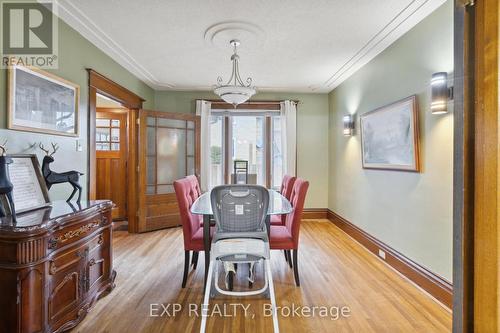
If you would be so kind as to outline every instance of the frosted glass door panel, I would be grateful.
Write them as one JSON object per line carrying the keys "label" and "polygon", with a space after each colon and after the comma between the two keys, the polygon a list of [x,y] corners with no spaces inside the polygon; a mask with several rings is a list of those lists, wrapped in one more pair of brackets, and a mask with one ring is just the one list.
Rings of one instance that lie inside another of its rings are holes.
{"label": "frosted glass door panel", "polygon": [[158,127],[157,132],[157,184],[173,184],[174,180],[186,177],[186,131],[182,130]]}

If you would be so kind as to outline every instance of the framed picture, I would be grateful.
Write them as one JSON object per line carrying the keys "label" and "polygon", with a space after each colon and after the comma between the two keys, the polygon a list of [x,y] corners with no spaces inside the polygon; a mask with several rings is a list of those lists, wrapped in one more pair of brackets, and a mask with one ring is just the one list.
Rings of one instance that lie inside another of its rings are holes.
{"label": "framed picture", "polygon": [[8,71],[8,128],[11,129],[44,133],[69,136],[78,136],[78,128],[79,86],[54,75],[36,68],[19,66],[12,66]]}
{"label": "framed picture", "polygon": [[419,157],[418,114],[416,95],[404,99],[364,114],[360,116],[360,120],[362,151],[362,160],[363,168],[368,169],[381,169],[420,172]]}
{"label": "framed picture", "polygon": [[13,185],[13,198],[17,214],[48,206],[50,201],[45,181],[41,173],[40,167],[36,155],[26,154],[27,155],[21,154],[8,155],[12,160],[14,162],[8,165],[10,179]]}

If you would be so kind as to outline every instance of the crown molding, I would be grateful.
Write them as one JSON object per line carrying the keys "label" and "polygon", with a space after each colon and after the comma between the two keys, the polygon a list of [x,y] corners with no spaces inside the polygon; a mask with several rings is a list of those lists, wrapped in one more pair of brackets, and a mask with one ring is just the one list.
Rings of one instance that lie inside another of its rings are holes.
{"label": "crown molding", "polygon": [[176,88],[174,84],[159,81],[146,69],[139,63],[120,45],[116,42],[101,29],[87,16],[83,12],[66,0],[60,0],[56,2],[58,9],[58,16],[65,22],[102,51],[153,89],[159,90]]}
{"label": "crown molding", "polygon": [[[322,83],[301,88],[271,87],[258,87],[259,91],[318,93],[327,93],[333,90],[392,44],[422,20],[443,4],[447,0],[411,0],[407,6],[402,10],[371,38],[354,54]],[[57,1],[59,17],[98,48],[153,89],[161,91],[166,90],[184,91],[195,90],[212,90],[212,86],[181,86],[168,82],[161,82],[150,72],[130,55],[123,47],[116,42],[101,29],[87,16],[75,6],[66,0]]]}
{"label": "crown molding", "polygon": [[322,84],[317,86],[310,86],[311,90],[323,90],[326,88],[329,92],[334,89],[382,52],[435,10],[447,1],[445,0],[413,0],[404,8],[378,32],[370,39],[350,58]]}

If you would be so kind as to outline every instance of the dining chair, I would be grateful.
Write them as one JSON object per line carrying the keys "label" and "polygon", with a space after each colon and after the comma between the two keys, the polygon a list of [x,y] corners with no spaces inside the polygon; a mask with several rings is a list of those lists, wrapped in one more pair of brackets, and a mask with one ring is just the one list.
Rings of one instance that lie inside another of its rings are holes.
{"label": "dining chair", "polygon": [[298,253],[299,239],[300,225],[306,196],[309,185],[309,182],[300,178],[297,178],[293,186],[290,198],[290,202],[294,208],[292,212],[286,216],[285,225],[272,225],[270,228],[270,245],[272,250],[278,250],[293,251],[293,265],[291,258],[288,256],[289,262],[293,267],[296,286],[300,286],[300,283],[298,269]]}
{"label": "dining chair", "polygon": [[[201,215],[195,215],[190,212],[190,209],[195,200],[201,195],[201,190],[196,176],[192,175],[179,180],[174,181],[174,188],[179,208],[182,226],[184,243],[184,270],[182,284],[182,288],[185,288],[189,271],[191,250],[193,253],[191,265],[196,269],[199,253],[199,252],[204,250],[202,220],[203,220]],[[211,233],[213,233],[213,228],[211,228]]]}
{"label": "dining chair", "polygon": [[[290,200],[290,196],[296,179],[296,177],[294,176],[285,175],[282,180],[281,188],[280,192],[286,199]],[[270,220],[270,224],[273,225],[285,225],[286,215],[271,215]]]}
{"label": "dining chair", "polygon": [[[270,262],[270,251],[266,220],[269,204],[269,193],[266,188],[256,185],[222,185],[211,189],[211,203],[216,225],[216,229],[213,237],[210,261],[202,311],[202,320],[200,332],[205,332],[210,297],[215,291],[222,295],[235,296],[251,296],[268,293],[271,301],[274,332],[279,332],[277,311]],[[250,264],[251,272],[255,264],[264,261],[264,286],[258,290],[240,291],[224,290],[219,287],[218,262],[222,262],[226,267],[226,264]]]}

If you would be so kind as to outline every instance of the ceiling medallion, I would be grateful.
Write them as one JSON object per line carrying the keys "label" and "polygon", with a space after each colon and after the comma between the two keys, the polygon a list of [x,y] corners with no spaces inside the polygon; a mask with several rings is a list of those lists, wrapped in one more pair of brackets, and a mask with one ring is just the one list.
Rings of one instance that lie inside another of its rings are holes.
{"label": "ceiling medallion", "polygon": [[256,88],[252,86],[252,80],[249,76],[244,84],[239,72],[239,57],[237,53],[237,48],[240,44],[240,40],[234,39],[230,41],[230,45],[233,46],[234,52],[231,57],[232,65],[232,74],[226,84],[223,84],[223,79],[219,76],[217,79],[217,84],[214,89],[214,93],[218,95],[222,99],[228,103],[232,104],[236,109],[236,106],[247,101],[249,99],[256,93]]}

